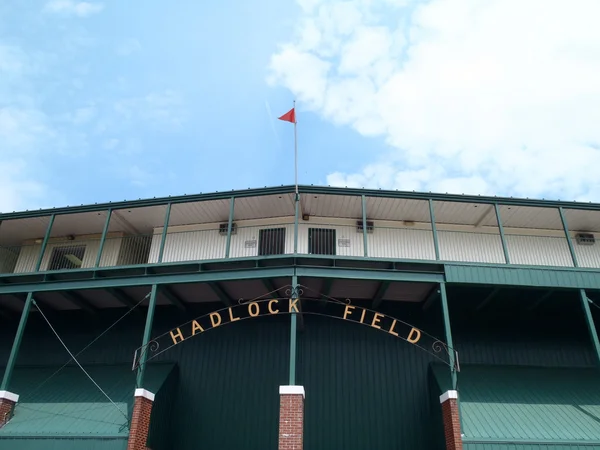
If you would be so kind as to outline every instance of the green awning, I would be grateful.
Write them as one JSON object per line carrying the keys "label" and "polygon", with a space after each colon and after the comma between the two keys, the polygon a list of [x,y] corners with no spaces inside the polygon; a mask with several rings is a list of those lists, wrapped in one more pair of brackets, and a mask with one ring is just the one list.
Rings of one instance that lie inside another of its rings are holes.
{"label": "green awning", "polygon": [[[558,449],[600,449],[600,372],[594,369],[490,366],[469,365],[461,367],[458,384],[463,440],[466,450],[542,450],[546,448]],[[441,391],[448,389],[448,367],[434,366],[433,372]]]}
{"label": "green awning", "polygon": [[[4,427],[0,428],[0,448],[22,449],[63,448],[68,449],[109,450],[125,448],[128,434],[128,425],[132,411],[135,387],[135,375],[130,366],[120,365],[97,365],[84,368],[108,396],[110,401],[78,367],[68,367],[53,375],[59,367],[44,367],[16,368],[13,376],[10,390],[21,395],[13,417]],[[146,371],[145,385],[148,390],[157,393],[173,368],[173,364],[149,364]]]}

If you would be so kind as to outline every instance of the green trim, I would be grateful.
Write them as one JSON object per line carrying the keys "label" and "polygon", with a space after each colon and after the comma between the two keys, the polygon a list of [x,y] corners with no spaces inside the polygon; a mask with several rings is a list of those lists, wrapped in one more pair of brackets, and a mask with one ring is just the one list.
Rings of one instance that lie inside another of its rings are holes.
{"label": "green trim", "polygon": [[566,440],[562,439],[542,440],[513,439],[481,438],[470,438],[462,436],[463,443],[476,444],[497,444],[540,445],[556,446],[557,445],[582,446],[593,446],[600,445],[600,440]]}
{"label": "green trim", "polygon": [[230,202],[230,208],[228,220],[228,225],[226,241],[225,256],[225,258],[229,258],[230,254],[231,241],[231,237],[234,215],[234,214],[235,197],[231,197]]}
{"label": "green trim", "polygon": [[74,440],[127,440],[129,435],[128,431],[121,434],[99,434],[95,435],[74,433],[72,434],[26,434],[14,432],[4,432],[4,430],[0,436],[0,443],[4,438],[9,438],[12,440],[37,440],[41,441],[46,440],[53,440],[57,439]]}
{"label": "green trim", "polygon": [[110,222],[112,213],[112,209],[110,207],[107,211],[107,216],[104,227],[103,229],[98,252],[94,267],[99,267],[100,261],[109,227]]}
{"label": "green trim", "polygon": [[41,265],[50,236],[53,225],[56,215],[52,214],[50,218],[49,222],[41,247],[40,254],[36,263],[35,267],[34,272],[39,272]]}
{"label": "green trim", "polygon": [[494,205],[497,222],[500,235],[501,243],[505,259],[505,264],[510,264],[510,258],[506,241],[504,230],[500,213],[499,207],[496,202]]}
{"label": "green trim", "polygon": [[361,197],[362,211],[363,237],[364,253],[364,257],[368,257],[368,249],[367,228],[366,205],[366,196],[362,195]]}
{"label": "green trim", "polygon": [[594,322],[593,316],[590,309],[589,304],[589,300],[584,289],[580,289],[579,291],[588,329],[593,344],[597,359],[598,364],[600,364],[600,343]]}
{"label": "green trim", "polygon": [[[156,303],[158,285],[153,284],[151,290],[148,310],[146,318],[144,334],[143,337],[142,348],[146,348],[150,340]],[[147,356],[147,352],[144,350],[140,356],[137,377],[136,387],[141,388],[143,387],[146,364]]]}
{"label": "green trim", "polygon": [[298,252],[298,234],[299,222],[300,196],[296,194],[295,199],[295,210],[294,231],[294,254],[295,256]]}
{"label": "green trim", "polygon": [[430,218],[432,227],[433,240],[435,253],[435,258],[438,262],[440,259],[439,243],[436,223],[435,216],[433,200],[429,199],[428,201],[430,214]]}
{"label": "green trim", "polygon": [[[297,343],[297,315],[295,311],[292,311],[290,315],[290,349],[289,372],[289,385],[295,385],[296,381],[296,365]],[[297,293],[298,285],[298,279],[296,275],[292,275],[292,291]]]}
{"label": "green trim", "polygon": [[16,361],[17,360],[20,347],[23,337],[32,303],[33,303],[33,293],[29,292],[23,309],[18,327],[9,358],[6,367],[0,390],[9,390],[9,386]]}
{"label": "green trim", "polygon": [[558,208],[566,239],[572,259],[574,267],[579,267],[577,258],[571,238],[569,232],[568,228],[568,224],[562,207]]}
{"label": "green trim", "polygon": [[166,209],[164,223],[161,238],[159,253],[157,263],[161,263],[163,258],[166,241],[167,232],[170,219],[171,208],[172,204],[168,202]]}
{"label": "green trim", "polygon": [[449,361],[451,373],[452,387],[455,391],[457,388],[457,376],[455,356],[451,329],[450,320],[449,310],[446,291],[445,282],[440,282],[439,287],[441,296],[441,300],[444,324],[446,343],[449,349]]}

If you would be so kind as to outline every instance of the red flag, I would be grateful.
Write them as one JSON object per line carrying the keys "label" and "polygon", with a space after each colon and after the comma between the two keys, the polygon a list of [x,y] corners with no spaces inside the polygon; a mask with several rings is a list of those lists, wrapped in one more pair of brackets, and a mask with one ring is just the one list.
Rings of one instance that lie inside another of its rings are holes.
{"label": "red flag", "polygon": [[295,112],[295,108],[292,108],[292,109],[277,119],[293,123],[296,123]]}

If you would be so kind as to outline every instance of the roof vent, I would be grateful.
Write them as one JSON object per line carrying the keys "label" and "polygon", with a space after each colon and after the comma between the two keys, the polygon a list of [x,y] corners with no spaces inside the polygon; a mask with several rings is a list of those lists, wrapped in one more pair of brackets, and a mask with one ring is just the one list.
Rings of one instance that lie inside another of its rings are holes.
{"label": "roof vent", "polygon": [[580,233],[576,234],[576,240],[577,244],[582,245],[594,245],[595,243],[595,238],[593,234],[589,233]]}

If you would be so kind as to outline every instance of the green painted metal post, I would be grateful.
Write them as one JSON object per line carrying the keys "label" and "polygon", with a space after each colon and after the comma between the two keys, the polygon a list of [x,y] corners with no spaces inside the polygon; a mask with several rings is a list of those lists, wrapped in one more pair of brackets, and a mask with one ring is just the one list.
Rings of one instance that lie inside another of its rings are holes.
{"label": "green painted metal post", "polygon": [[597,358],[597,361],[600,365],[600,343],[597,332],[595,326],[592,314],[589,306],[589,302],[588,298],[584,289],[580,289],[580,296],[583,308],[585,315],[588,328],[592,341]]}
{"label": "green painted metal post", "polygon": [[155,310],[157,293],[157,285],[152,285],[149,303],[144,332],[141,352],[138,366],[137,381],[137,387],[142,389],[143,385],[145,372],[145,367],[149,349],[148,347],[152,330],[153,320]]}
{"label": "green painted metal post", "polygon": [[505,264],[510,264],[510,258],[507,245],[503,226],[500,213],[499,207],[497,203],[494,205],[497,222],[501,240],[501,243],[505,259]]}
{"label": "green painted metal post", "polygon": [[[296,379],[296,354],[297,346],[296,342],[297,334],[297,321],[296,312],[292,311],[290,315],[291,316],[290,325],[290,351],[289,374],[289,386],[295,385]],[[297,277],[296,275],[293,275],[292,280],[292,298],[299,297]]]}
{"label": "green painted metal post", "polygon": [[33,293],[29,292],[23,309],[18,327],[9,358],[4,374],[0,390],[9,390],[9,386],[14,368],[18,355],[20,347],[26,326],[26,325],[33,300]]}
{"label": "green painted metal post", "polygon": [[225,257],[225,258],[229,258],[230,253],[231,241],[232,226],[233,226],[234,211],[235,197],[231,197],[230,202],[230,209],[228,221],[228,226],[226,242]]}
{"label": "green painted metal post", "polygon": [[368,249],[367,228],[366,205],[366,199],[365,195],[362,195],[362,214],[363,234],[364,256],[368,258]]}
{"label": "green painted metal post", "polygon": [[100,241],[99,248],[95,264],[95,267],[99,267],[103,250],[105,244],[106,236],[108,232],[111,216],[112,212],[112,208],[107,209],[107,216],[102,233],[101,239]]}
{"label": "green painted metal post", "polygon": [[42,243],[39,257],[34,270],[37,273],[40,269],[43,259],[48,243],[55,218],[55,214],[52,214]]}
{"label": "green painted metal post", "polygon": [[435,257],[436,260],[440,260],[439,242],[438,237],[437,228],[435,219],[435,215],[433,201],[432,199],[429,199],[429,203],[430,219],[431,219],[433,239],[434,243]]}
{"label": "green painted metal post", "polygon": [[441,282],[439,286],[440,290],[445,332],[446,339],[446,343],[448,347],[449,362],[451,367],[452,388],[456,391],[457,383],[457,376],[455,355],[452,336],[450,321],[449,309],[447,300],[447,296],[445,282]]}
{"label": "green painted metal post", "polygon": [[566,238],[570,253],[573,261],[574,267],[579,267],[578,261],[576,255],[572,241],[570,235],[568,228],[568,224],[562,207],[559,207],[559,212]]}
{"label": "green painted metal post", "polygon": [[299,211],[300,207],[299,202],[299,194],[296,194],[295,207],[295,212],[294,233],[294,254],[295,256],[298,252],[298,239],[299,219]]}
{"label": "green painted metal post", "polygon": [[162,233],[161,238],[160,248],[157,263],[161,263],[163,259],[165,245],[166,243],[166,239],[170,217],[172,203],[168,203],[165,215],[164,224]]}

